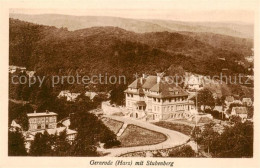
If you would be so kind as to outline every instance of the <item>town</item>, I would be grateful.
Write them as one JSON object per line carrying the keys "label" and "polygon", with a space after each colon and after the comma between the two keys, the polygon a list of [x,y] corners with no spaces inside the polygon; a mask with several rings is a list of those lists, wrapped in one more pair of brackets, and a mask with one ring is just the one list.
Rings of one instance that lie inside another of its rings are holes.
{"label": "town", "polygon": [[[15,133],[19,132],[22,136],[25,149],[27,154],[34,155],[33,151],[40,148],[37,144],[43,142],[42,137],[58,140],[50,145],[49,150],[57,148],[61,145],[67,144],[67,148],[68,152],[78,137],[78,131],[82,132],[81,124],[86,124],[87,120],[79,121],[82,116],[75,117],[77,112],[70,108],[74,106],[81,107],[85,103],[85,105],[96,104],[88,110],[82,112],[87,113],[98,120],[102,121],[115,136],[111,147],[107,147],[106,142],[99,141],[96,150],[99,156],[147,156],[178,157],[177,153],[187,147],[188,155],[184,157],[214,157],[210,149],[203,144],[203,132],[211,130],[211,136],[221,137],[227,128],[231,128],[238,123],[244,124],[253,122],[253,109],[254,103],[252,97],[248,97],[239,95],[224,95],[220,88],[220,81],[207,81],[200,75],[188,72],[184,73],[185,81],[180,84],[173,83],[169,81],[169,77],[164,72],[153,75],[143,74],[130,83],[127,87],[121,94],[124,94],[123,104],[119,105],[112,101],[114,96],[112,91],[106,92],[98,92],[88,89],[85,93],[75,92],[68,90],[61,90],[55,97],[55,101],[67,104],[63,109],[68,111],[61,118],[57,112],[46,109],[43,111],[37,111],[37,108],[27,108],[30,102],[22,100],[10,99],[8,103],[19,105],[26,108],[25,112],[26,116],[22,116],[18,115],[10,121],[10,132]],[[26,74],[29,78],[38,72],[26,71],[25,67],[10,66],[9,71],[10,75],[17,74]],[[132,143],[129,138],[136,136]],[[72,153],[68,153],[64,150],[65,155],[72,155]],[[63,140],[59,140],[61,136],[63,136]],[[64,144],[57,145],[59,142]]]}

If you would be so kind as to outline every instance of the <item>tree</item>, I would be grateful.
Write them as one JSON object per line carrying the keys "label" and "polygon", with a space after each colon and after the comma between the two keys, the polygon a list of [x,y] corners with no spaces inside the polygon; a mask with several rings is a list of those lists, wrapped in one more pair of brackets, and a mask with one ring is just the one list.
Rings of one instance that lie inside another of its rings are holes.
{"label": "tree", "polygon": [[37,133],[35,136],[35,138],[31,145],[30,151],[30,155],[33,156],[51,156],[53,155],[52,144],[53,146],[52,142],[53,142],[50,135],[49,135],[46,130],[43,134],[41,133]]}
{"label": "tree", "polygon": [[253,127],[253,123],[248,121],[244,122],[246,123],[237,122],[233,127],[227,127],[223,133],[217,138],[215,140],[215,144],[220,144],[216,148],[211,151],[215,153],[215,157],[231,158],[252,157],[253,157],[253,132],[254,134]]}
{"label": "tree", "polygon": [[27,114],[28,112],[32,112],[33,110],[33,109],[30,104],[26,104],[26,105],[14,103],[10,101],[9,102],[9,124],[13,121],[11,120],[17,119],[18,123],[19,124],[21,125],[23,130],[27,130],[28,128],[28,119]]}
{"label": "tree", "polygon": [[202,132],[200,128],[201,127],[197,127],[195,126],[192,132],[191,136],[193,140],[197,143],[201,143],[200,142],[202,138],[201,137],[201,132]]}
{"label": "tree", "polygon": [[126,88],[126,86],[122,85],[118,85],[120,86],[116,86],[113,90],[112,88],[111,94],[110,101],[111,104],[115,103],[117,105],[123,105],[124,103],[124,97],[125,99],[124,91]]}
{"label": "tree", "polygon": [[9,131],[8,134],[8,155],[11,156],[26,156],[27,154],[25,147],[24,138],[21,132],[17,131],[13,132]]}
{"label": "tree", "polygon": [[105,126],[103,122],[97,117],[93,114],[87,112],[79,111],[71,116],[71,123],[70,128],[73,129],[77,130],[78,134],[73,145],[73,155],[84,156],[90,156],[97,155],[96,152],[96,148],[99,144],[100,143],[104,143],[104,147],[107,148],[115,146],[120,144],[120,143],[117,139],[115,134]]}
{"label": "tree", "polygon": [[248,108],[247,106],[248,114],[248,118],[253,118],[254,114],[254,106],[249,106]]}
{"label": "tree", "polygon": [[213,144],[215,143],[213,143],[216,138],[218,138],[219,134],[215,131],[214,132],[213,125],[215,125],[211,123],[209,124],[204,125],[204,129],[201,135],[202,138],[200,143],[205,147],[206,147],[208,154],[209,154],[211,149],[214,145]]}
{"label": "tree", "polygon": [[115,146],[119,146],[121,144],[120,141],[117,140],[117,137],[115,133],[109,129],[105,128],[104,130],[103,128],[103,135],[101,137],[101,143],[105,143],[104,146],[104,148],[110,148]]}
{"label": "tree", "polygon": [[54,140],[54,155],[57,156],[70,156],[71,145],[67,139],[66,128],[64,131],[59,134],[59,136],[55,134],[53,138]]}
{"label": "tree", "polygon": [[195,157],[196,155],[195,151],[190,147],[192,146],[186,145],[184,146],[183,146],[179,148],[175,149],[169,153],[169,157]]}
{"label": "tree", "polygon": [[206,89],[202,89],[204,90],[200,90],[198,93],[198,97],[197,98],[198,104],[199,106],[203,105],[204,109],[202,110],[205,111],[205,106],[209,106],[213,109],[215,105],[215,101],[212,94],[210,90]]}

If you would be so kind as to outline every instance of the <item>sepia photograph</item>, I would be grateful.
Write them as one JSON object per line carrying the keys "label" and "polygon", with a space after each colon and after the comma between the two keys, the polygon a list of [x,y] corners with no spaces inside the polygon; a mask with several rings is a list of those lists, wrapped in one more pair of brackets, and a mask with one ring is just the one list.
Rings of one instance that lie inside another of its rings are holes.
{"label": "sepia photograph", "polygon": [[[89,165],[96,167],[104,166],[149,167],[178,167],[174,161],[179,158],[186,159],[208,159],[235,158],[252,159],[256,157],[255,115],[256,98],[254,94],[255,71],[256,31],[256,7],[259,1],[194,1],[156,1],[149,2],[145,0],[139,2],[127,0],[123,6],[123,1],[114,0],[110,2],[95,1],[86,7],[64,7],[22,6],[14,6],[7,9],[6,28],[8,32],[7,50],[8,74],[8,94],[6,99],[8,107],[6,118],[1,118],[7,122],[5,133],[7,137],[7,158],[33,158],[93,158],[85,162]],[[112,157],[116,160],[107,160]]]}

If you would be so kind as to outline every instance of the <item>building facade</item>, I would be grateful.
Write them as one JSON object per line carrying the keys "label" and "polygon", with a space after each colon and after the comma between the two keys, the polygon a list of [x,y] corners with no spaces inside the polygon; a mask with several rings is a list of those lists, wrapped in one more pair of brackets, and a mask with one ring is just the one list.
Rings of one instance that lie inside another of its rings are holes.
{"label": "building facade", "polygon": [[125,90],[126,102],[126,108],[129,112],[130,116],[136,118],[146,118],[150,120],[163,120],[171,118],[189,118],[191,114],[190,111],[195,109],[194,104],[188,100],[188,93],[179,87],[169,81],[167,77],[163,77],[163,74],[157,74],[157,76],[148,76],[144,75],[140,78],[136,79],[134,82],[129,85],[127,90]]}
{"label": "building facade", "polygon": [[33,113],[29,113],[27,114],[29,121],[29,131],[34,131],[46,129],[55,129],[57,126],[57,114],[53,112],[45,111],[47,112],[36,113],[36,111]]}

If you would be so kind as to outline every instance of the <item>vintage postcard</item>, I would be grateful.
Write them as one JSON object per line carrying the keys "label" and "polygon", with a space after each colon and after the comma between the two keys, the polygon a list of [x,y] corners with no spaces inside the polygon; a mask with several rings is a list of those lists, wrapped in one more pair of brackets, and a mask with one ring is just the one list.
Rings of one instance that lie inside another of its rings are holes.
{"label": "vintage postcard", "polygon": [[121,1],[117,0],[65,1],[1,1],[1,29],[3,37],[1,43],[2,54],[1,61],[2,92],[1,99],[2,124],[1,133],[1,146],[3,150],[1,156],[0,167],[106,167],[257,167],[259,156],[259,123],[257,87],[257,56],[259,49],[259,1],[231,0],[224,1],[202,0],[180,1],[160,0]]}

